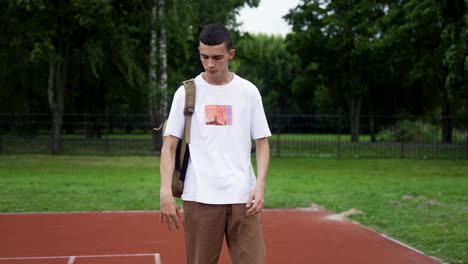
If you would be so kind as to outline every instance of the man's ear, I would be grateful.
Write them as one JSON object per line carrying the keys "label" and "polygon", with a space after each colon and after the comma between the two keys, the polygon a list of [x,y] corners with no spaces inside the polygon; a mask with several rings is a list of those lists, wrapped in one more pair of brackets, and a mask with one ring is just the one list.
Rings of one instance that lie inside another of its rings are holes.
{"label": "man's ear", "polygon": [[235,49],[231,49],[229,52],[229,60],[233,59],[235,55],[235,51],[236,53]]}

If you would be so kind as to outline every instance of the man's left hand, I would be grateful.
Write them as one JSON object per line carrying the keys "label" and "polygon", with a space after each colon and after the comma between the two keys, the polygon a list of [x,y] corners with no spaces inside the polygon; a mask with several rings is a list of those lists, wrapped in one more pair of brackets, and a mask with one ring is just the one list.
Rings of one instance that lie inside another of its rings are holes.
{"label": "man's left hand", "polygon": [[246,206],[248,209],[246,213],[248,217],[249,216],[256,214],[262,211],[264,207],[264,188],[257,181],[257,183],[249,196]]}

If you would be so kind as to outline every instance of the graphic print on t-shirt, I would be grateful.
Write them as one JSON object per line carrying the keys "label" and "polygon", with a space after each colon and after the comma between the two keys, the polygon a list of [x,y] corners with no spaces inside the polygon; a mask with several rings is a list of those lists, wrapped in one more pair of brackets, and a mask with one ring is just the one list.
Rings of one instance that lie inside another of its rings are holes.
{"label": "graphic print on t-shirt", "polygon": [[212,125],[225,126],[232,125],[232,105],[206,105],[205,108],[205,115],[206,125]]}

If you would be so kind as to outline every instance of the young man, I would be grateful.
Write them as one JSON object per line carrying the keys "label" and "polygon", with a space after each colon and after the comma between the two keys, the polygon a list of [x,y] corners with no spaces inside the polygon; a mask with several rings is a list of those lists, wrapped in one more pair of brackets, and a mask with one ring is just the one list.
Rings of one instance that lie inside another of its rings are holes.
{"label": "young man", "polygon": [[[232,262],[236,264],[259,264],[264,263],[265,252],[260,215],[264,205],[264,191],[269,162],[269,145],[267,137],[271,136],[265,115],[259,91],[253,84],[229,71],[229,62],[235,55],[229,31],[223,25],[211,24],[205,26],[200,34],[199,47],[200,58],[205,70],[195,78],[196,94],[195,110],[192,117],[191,132],[190,155],[182,198],[184,210],[184,227],[186,258],[188,264],[215,264],[218,260],[225,235]],[[160,197],[161,219],[171,231],[181,227],[181,214],[172,195],[171,179],[175,161],[175,153],[178,141],[183,136],[185,91],[182,85],[175,93],[165,133],[165,137],[161,155],[161,182]],[[257,163],[257,178],[251,163],[251,140],[255,139]]]}

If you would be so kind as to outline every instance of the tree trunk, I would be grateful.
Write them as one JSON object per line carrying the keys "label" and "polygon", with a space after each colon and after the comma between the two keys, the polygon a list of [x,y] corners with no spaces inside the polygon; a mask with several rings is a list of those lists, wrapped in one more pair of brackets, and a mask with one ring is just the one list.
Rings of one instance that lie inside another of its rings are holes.
{"label": "tree trunk", "polygon": [[[149,77],[148,75],[149,82],[148,93],[149,103],[149,107],[150,123],[152,128],[160,127],[159,126],[160,119],[159,114],[158,103],[158,99],[157,74],[157,39],[158,5],[158,0],[154,0],[151,15],[151,23],[150,50],[149,53]],[[160,145],[160,139],[159,132],[154,132],[153,130],[152,137],[153,147],[153,151],[156,151]]]}
{"label": "tree trunk", "polygon": [[441,82],[440,85],[442,92],[442,115],[441,120],[442,124],[442,143],[452,143],[452,133],[453,127],[451,113],[450,102],[448,93],[448,89],[445,85],[445,83]]}
{"label": "tree trunk", "polygon": [[442,143],[452,143],[452,133],[453,127],[452,122],[452,118],[450,114],[450,108],[448,103],[444,102],[444,104],[442,108]]}
{"label": "tree trunk", "polygon": [[67,81],[70,47],[68,42],[59,38],[57,48],[57,53],[63,60],[57,60],[51,57],[49,61],[48,95],[49,106],[52,114],[51,140],[50,153],[53,154],[58,154],[61,150],[61,132],[63,120],[64,102],[64,94]]}
{"label": "tree trunk", "polygon": [[359,142],[359,135],[360,121],[361,101],[361,97],[359,96],[355,96],[351,98],[350,105],[350,117],[351,137],[351,141],[354,142]]}
{"label": "tree trunk", "polygon": [[61,119],[60,113],[58,110],[56,99],[57,94],[56,93],[56,87],[55,89],[56,84],[55,79],[56,81],[56,68],[57,66],[51,57],[49,63],[48,91],[48,100],[50,109],[52,114],[52,118],[51,123],[52,121],[51,132],[51,139],[50,154],[57,154],[60,150],[60,133]]}
{"label": "tree trunk", "polygon": [[[154,128],[159,127],[167,115],[167,71],[166,32],[164,22],[164,0],[154,0],[152,10],[152,22],[150,42],[149,71],[149,110],[151,126]],[[155,132],[152,134],[153,150],[156,151],[161,148],[162,136],[163,136],[161,132]],[[159,42],[156,40],[159,34]]]}
{"label": "tree trunk", "polygon": [[370,118],[370,132],[371,136],[370,141],[374,143],[375,142],[376,142],[375,124],[374,116],[375,115],[371,115]]}
{"label": "tree trunk", "polygon": [[160,27],[159,52],[159,60],[160,64],[159,71],[160,77],[159,75],[160,99],[159,103],[160,105],[160,116],[162,120],[166,119],[167,113],[167,67],[166,34],[164,14],[164,10],[165,0],[159,0],[158,15],[158,19]]}

